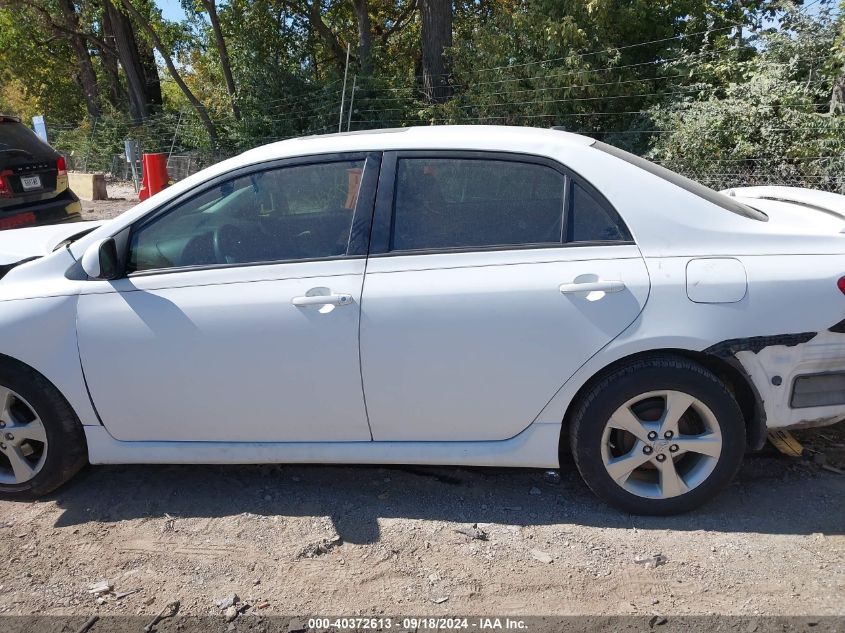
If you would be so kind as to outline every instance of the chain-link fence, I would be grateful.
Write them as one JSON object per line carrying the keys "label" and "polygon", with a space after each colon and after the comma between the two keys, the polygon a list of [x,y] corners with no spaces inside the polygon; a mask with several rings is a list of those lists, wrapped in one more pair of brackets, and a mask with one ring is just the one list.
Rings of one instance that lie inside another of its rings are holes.
{"label": "chain-link fence", "polygon": [[[838,193],[845,195],[845,155],[799,161],[779,160],[775,158],[742,161],[714,159],[703,165],[690,166],[682,162],[676,163],[669,161],[661,162],[664,166],[717,190],[743,186],[775,185],[810,188]],[[167,162],[168,174],[172,180],[178,181],[236,153],[194,151],[169,155]],[[133,180],[132,167],[124,154],[111,154],[110,160],[96,163],[69,156],[70,169],[82,171],[101,171],[119,180]],[[140,159],[134,167],[139,179],[144,175]],[[147,150],[141,146],[141,153]]]}
{"label": "chain-link fence", "polygon": [[705,168],[690,168],[684,165],[674,165],[664,162],[665,166],[716,190],[745,186],[775,185],[807,188],[828,191],[845,195],[845,157],[833,157],[797,164],[782,163],[773,165],[769,163],[759,164],[755,161],[744,165],[737,165],[735,161],[725,162],[714,161]]}

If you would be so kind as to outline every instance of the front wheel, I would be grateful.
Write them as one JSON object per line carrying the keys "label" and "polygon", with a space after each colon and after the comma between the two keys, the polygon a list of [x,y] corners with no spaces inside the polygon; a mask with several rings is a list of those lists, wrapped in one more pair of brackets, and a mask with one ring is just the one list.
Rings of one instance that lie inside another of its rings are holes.
{"label": "front wheel", "polygon": [[87,450],[83,430],[71,407],[55,387],[37,372],[14,363],[0,361],[0,498],[29,498],[47,494],[62,484],[87,463]]}
{"label": "front wheel", "polygon": [[598,382],[579,402],[570,424],[570,442],[577,467],[588,486],[599,496],[620,509],[637,514],[667,515],[688,511],[711,499],[730,482],[739,468],[745,449],[745,424],[740,408],[722,381],[703,366],[682,357],[661,356],[639,360],[614,370]]}

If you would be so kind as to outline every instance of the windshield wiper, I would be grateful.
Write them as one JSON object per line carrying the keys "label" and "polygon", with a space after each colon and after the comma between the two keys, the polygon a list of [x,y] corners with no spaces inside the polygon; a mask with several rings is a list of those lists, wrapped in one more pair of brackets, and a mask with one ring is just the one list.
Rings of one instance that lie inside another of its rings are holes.
{"label": "windshield wiper", "polygon": [[59,242],[53,250],[53,252],[57,251],[64,247],[68,247],[69,245],[91,233],[99,227],[92,227],[94,228],[89,228],[71,236],[60,242]]}

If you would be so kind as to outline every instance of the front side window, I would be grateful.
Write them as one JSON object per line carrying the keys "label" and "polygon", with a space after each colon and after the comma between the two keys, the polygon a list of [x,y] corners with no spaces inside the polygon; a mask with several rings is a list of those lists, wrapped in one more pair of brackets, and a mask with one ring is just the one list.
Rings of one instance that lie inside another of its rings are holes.
{"label": "front side window", "polygon": [[561,243],[563,210],[566,184],[565,176],[548,166],[526,162],[486,159],[399,158],[397,170],[391,251],[432,249],[486,247],[517,245],[555,245]]}
{"label": "front side window", "polygon": [[239,264],[336,257],[346,255],[364,162],[355,160],[282,167],[253,173],[222,182],[133,230],[130,241],[128,264],[128,272],[224,264]]}

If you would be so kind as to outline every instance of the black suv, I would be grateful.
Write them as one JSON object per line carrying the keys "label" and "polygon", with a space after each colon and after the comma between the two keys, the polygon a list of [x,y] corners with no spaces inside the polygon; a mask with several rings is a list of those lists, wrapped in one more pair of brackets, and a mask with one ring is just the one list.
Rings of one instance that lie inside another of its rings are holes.
{"label": "black suv", "polygon": [[16,118],[0,114],[0,230],[59,223],[80,220],[81,206],[78,199],[68,187],[65,159]]}

